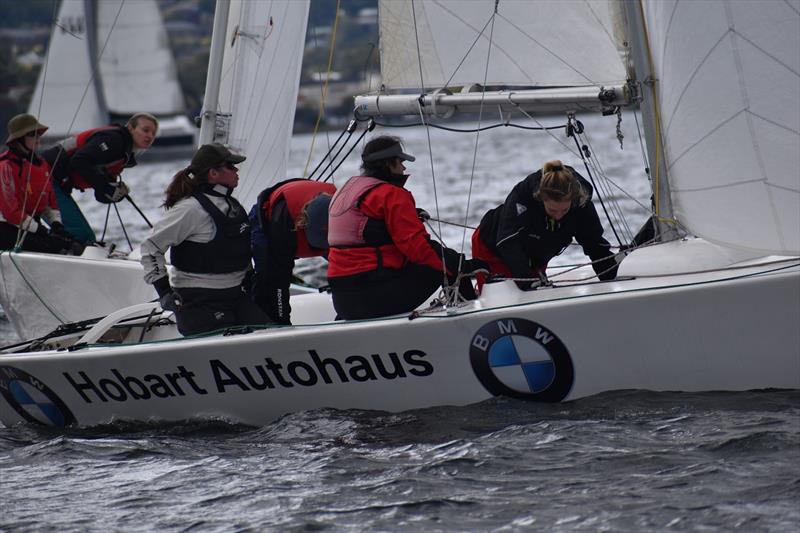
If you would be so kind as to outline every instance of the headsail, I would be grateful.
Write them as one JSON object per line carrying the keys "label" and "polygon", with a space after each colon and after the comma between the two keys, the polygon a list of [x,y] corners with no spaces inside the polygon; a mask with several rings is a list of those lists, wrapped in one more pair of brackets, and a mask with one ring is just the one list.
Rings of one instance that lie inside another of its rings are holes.
{"label": "headsail", "polygon": [[107,115],[98,83],[92,77],[93,65],[92,58],[92,21],[87,15],[88,0],[65,0],[61,4],[57,20],[54,25],[46,60],[38,79],[28,111],[49,126],[48,137],[56,138],[64,137],[73,132],[85,130],[107,122]]}
{"label": "headsail", "polygon": [[216,141],[225,143],[248,157],[241,167],[237,197],[244,206],[251,206],[255,201],[258,193],[271,183],[287,178],[286,173],[289,145],[293,127],[309,7],[309,0],[276,0],[267,2],[231,1],[218,105],[220,122],[228,124],[217,131]]}
{"label": "headsail", "polygon": [[107,108],[111,113],[125,115],[146,111],[158,115],[180,114],[185,112],[185,104],[168,38],[158,6],[155,1],[104,0],[96,3],[97,41],[104,47],[98,62]]}
{"label": "headsail", "polygon": [[658,86],[660,121],[676,219],[698,236],[723,245],[759,252],[800,255],[800,0],[678,2],[673,0],[651,0],[643,4]]}

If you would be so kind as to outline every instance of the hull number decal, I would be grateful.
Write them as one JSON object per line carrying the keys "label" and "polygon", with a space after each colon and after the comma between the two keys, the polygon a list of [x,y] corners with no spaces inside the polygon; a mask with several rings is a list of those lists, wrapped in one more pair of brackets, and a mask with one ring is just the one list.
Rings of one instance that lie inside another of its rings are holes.
{"label": "hull number decal", "polygon": [[470,344],[470,357],[472,368],[480,382],[490,393],[521,399],[555,402],[563,400],[571,389],[574,377],[573,363],[565,346],[552,331],[532,321],[518,318],[509,318],[492,321],[482,326],[474,335]]}

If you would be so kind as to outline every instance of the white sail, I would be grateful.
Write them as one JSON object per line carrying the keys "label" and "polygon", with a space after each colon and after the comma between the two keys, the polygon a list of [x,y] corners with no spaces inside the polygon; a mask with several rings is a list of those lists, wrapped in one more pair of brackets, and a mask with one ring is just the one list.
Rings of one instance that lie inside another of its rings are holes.
{"label": "white sail", "polygon": [[61,4],[57,20],[52,33],[46,61],[39,76],[28,111],[49,127],[47,135],[52,138],[65,137],[71,133],[95,127],[106,122],[107,118],[102,95],[97,92],[98,85],[93,78],[91,55],[92,48],[90,30],[91,21],[87,16],[88,0],[64,0]]}
{"label": "white sail", "polygon": [[759,252],[800,255],[800,0],[786,0],[677,2],[673,0],[653,0],[645,3],[645,15],[657,80],[661,127],[676,219],[697,235],[719,244]]}
{"label": "white sail", "polygon": [[278,0],[267,2],[239,1],[231,2],[218,106],[218,110],[228,121],[227,136],[216,138],[248,157],[241,167],[240,180],[236,196],[243,205],[248,207],[254,203],[259,192],[271,183],[293,176],[285,176],[290,141],[293,127],[309,7],[309,0]]}
{"label": "white sail", "polygon": [[103,0],[96,3],[97,32],[98,52],[102,51],[98,61],[107,108],[112,113],[127,115],[142,111],[146,111],[158,115],[178,114],[185,112],[185,105],[166,31],[157,5],[154,0]]}
{"label": "white sail", "polygon": [[[613,14],[613,2],[609,0],[564,1],[550,0],[500,0],[491,34],[492,46],[489,56],[490,28],[487,24],[495,10],[495,0],[417,0],[413,2],[382,0],[379,4],[382,76],[385,87],[414,89],[479,84],[540,87],[611,85],[624,83],[626,75],[617,40]],[[420,77],[420,59],[422,67],[422,81]]]}

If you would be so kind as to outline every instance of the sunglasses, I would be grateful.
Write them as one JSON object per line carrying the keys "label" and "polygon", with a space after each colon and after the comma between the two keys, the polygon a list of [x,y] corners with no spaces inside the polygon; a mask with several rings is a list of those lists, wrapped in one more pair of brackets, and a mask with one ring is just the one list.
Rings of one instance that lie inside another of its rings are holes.
{"label": "sunglasses", "polygon": [[35,131],[25,134],[25,138],[26,137],[30,138],[41,137],[41,133],[36,131]]}
{"label": "sunglasses", "polygon": [[226,162],[216,168],[220,169],[227,168],[227,169],[235,171],[239,169],[235,166],[235,164],[228,162]]}

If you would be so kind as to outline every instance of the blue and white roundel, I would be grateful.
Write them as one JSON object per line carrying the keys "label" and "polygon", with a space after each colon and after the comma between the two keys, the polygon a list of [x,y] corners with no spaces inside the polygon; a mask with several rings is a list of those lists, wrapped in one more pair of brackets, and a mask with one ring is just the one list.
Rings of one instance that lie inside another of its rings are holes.
{"label": "blue and white roundel", "polygon": [[573,383],[574,373],[572,362],[566,347],[550,329],[529,320],[517,318],[504,318],[486,323],[473,335],[470,346],[470,361],[476,376],[484,387],[493,394],[542,401],[561,401],[568,395]]}
{"label": "blue and white roundel", "polygon": [[24,371],[11,366],[0,366],[0,394],[5,401],[20,417],[29,422],[48,426],[65,427],[75,422],[75,417],[63,401],[41,381]]}
{"label": "blue and white roundel", "polygon": [[494,342],[489,349],[489,365],[496,377],[504,384],[514,390],[525,393],[529,392],[536,393],[546,390],[553,381],[555,374],[555,364],[546,350],[539,344],[530,338],[519,335],[507,335]]}

